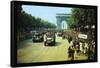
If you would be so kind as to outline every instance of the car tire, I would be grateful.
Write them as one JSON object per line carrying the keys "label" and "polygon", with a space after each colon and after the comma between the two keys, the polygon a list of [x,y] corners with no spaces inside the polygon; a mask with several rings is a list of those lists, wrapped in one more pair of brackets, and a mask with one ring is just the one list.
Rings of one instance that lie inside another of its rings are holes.
{"label": "car tire", "polygon": [[34,42],[34,40],[31,41]]}
{"label": "car tire", "polygon": [[46,46],[46,42],[44,42],[44,46]]}
{"label": "car tire", "polygon": [[52,44],[54,47],[55,43],[55,42],[53,42]]}

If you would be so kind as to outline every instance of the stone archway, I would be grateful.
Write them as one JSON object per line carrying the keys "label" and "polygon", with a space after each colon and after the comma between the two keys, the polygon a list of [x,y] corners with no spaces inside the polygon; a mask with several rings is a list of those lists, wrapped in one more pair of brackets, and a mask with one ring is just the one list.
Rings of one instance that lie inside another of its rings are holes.
{"label": "stone archway", "polygon": [[62,21],[66,21],[66,25],[67,23],[67,21],[70,16],[70,14],[58,13],[57,15],[56,13],[57,24],[57,28],[60,29],[61,29],[61,25]]}
{"label": "stone archway", "polygon": [[67,22],[63,20],[61,23],[61,29],[67,29]]}

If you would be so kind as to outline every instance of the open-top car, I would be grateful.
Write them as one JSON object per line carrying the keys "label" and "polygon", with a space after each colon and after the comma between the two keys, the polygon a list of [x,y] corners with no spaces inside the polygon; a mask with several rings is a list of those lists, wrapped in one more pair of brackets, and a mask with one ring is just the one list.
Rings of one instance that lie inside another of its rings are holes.
{"label": "open-top car", "polygon": [[45,46],[48,45],[52,46],[55,45],[55,41],[56,37],[54,33],[47,33],[45,36],[44,44]]}

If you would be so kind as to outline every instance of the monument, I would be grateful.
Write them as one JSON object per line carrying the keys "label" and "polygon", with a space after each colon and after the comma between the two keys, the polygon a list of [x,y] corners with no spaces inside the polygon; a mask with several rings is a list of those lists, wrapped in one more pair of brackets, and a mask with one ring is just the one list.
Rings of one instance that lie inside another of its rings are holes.
{"label": "monument", "polygon": [[70,18],[70,14],[61,13],[57,13],[59,14],[56,14],[57,24],[57,29],[61,29],[61,25],[62,21],[65,21],[67,25],[68,18]]}

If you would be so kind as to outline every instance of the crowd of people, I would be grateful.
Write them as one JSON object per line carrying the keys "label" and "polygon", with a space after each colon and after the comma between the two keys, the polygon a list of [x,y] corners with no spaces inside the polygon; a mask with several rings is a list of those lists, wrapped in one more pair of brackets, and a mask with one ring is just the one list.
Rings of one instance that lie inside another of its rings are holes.
{"label": "crowd of people", "polygon": [[68,38],[69,45],[68,52],[68,56],[70,59],[71,60],[75,60],[75,57],[82,56],[86,56],[88,60],[89,59],[90,61],[90,59],[94,59],[95,53],[95,42],[93,41],[89,43],[88,43],[84,41],[85,42],[81,42],[78,40],[76,40],[71,37]]}

